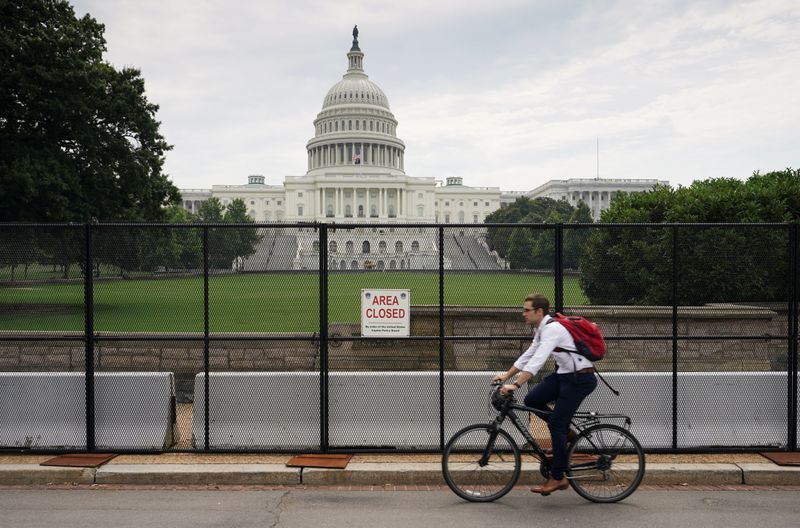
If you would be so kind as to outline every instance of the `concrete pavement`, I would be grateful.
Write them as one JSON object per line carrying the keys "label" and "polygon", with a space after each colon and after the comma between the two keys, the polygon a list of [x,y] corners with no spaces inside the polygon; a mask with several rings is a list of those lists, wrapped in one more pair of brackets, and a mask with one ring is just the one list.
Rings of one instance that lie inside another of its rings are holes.
{"label": "concrete pavement", "polygon": [[[188,464],[172,454],[159,455],[125,455],[97,468],[78,468],[43,466],[38,464],[49,456],[0,456],[0,485],[95,484],[130,485],[292,485],[331,486],[370,486],[393,485],[428,486],[444,485],[440,466],[435,455],[371,457],[355,457],[345,470],[287,467],[280,456],[266,456],[267,462],[252,463],[245,457],[232,455],[219,464],[220,456],[192,455]],[[762,457],[716,457],[720,462],[698,463],[691,457],[649,455],[643,485],[715,485],[800,486],[800,467],[779,466]],[[537,463],[524,463],[520,485],[541,483]]]}

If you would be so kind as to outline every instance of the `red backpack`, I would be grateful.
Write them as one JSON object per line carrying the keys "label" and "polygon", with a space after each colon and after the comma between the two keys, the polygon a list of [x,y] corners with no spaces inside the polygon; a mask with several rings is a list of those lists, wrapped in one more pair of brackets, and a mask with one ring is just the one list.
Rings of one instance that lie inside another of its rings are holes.
{"label": "red backpack", "polygon": [[[569,332],[573,339],[577,349],[576,353],[585,357],[593,362],[601,360],[605,357],[606,347],[601,330],[596,324],[580,316],[567,316],[557,313],[547,323],[554,321],[558,322]],[[556,348],[555,352],[565,352],[566,350]]]}

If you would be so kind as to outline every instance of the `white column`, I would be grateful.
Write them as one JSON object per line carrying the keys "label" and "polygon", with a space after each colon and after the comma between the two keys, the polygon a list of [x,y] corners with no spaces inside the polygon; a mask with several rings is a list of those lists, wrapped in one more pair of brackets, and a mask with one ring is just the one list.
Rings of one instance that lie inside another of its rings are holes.
{"label": "white column", "polygon": [[370,217],[370,194],[371,190],[368,186],[365,189],[365,198],[366,196],[365,205],[365,217],[368,218]]}

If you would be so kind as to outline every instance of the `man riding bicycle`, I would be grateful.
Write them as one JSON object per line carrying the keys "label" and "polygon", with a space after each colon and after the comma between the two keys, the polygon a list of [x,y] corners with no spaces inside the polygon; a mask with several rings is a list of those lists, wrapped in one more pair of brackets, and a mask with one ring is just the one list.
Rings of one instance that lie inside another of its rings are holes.
{"label": "man riding bicycle", "polygon": [[[550,302],[543,294],[535,293],[527,296],[523,305],[523,318],[536,329],[532,344],[514,363],[508,371],[494,377],[492,381],[505,383],[500,390],[505,396],[518,389],[538,372],[554,351],[557,369],[529,391],[524,400],[525,405],[543,411],[534,413],[547,422],[551,437],[553,458],[550,476],[545,484],[531,489],[534,493],[548,494],[568,487],[565,471],[567,467],[567,445],[570,433],[569,424],[583,400],[596,388],[597,383],[592,362],[577,353],[574,340],[566,329],[549,315]],[[544,411],[549,403],[555,402],[553,412]],[[508,380],[519,373],[514,383],[506,384]]]}

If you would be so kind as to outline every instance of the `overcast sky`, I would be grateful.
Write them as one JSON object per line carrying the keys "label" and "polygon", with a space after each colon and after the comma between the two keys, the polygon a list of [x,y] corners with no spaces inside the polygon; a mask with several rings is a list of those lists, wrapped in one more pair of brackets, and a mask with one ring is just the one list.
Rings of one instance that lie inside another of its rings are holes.
{"label": "overcast sky", "polygon": [[179,188],[209,188],[214,184],[245,184],[249,174],[263,174],[271,185],[306,172],[306,143],[314,134],[313,122],[329,88],[345,74],[353,24],[358,24],[366,74],[383,89],[398,123],[397,134],[406,144],[405,170],[408,175],[440,179],[458,175],[470,186],[497,186],[504,190],[529,190],[552,179],[596,177],[598,136],[601,178],[659,178],[677,186],[712,177],[747,178],[755,169],[762,172],[800,166],[800,4],[797,0],[731,1],[662,1],[408,0],[389,2],[310,0],[221,1],[205,0],[71,0],[79,17],[88,12],[106,27],[107,60],[118,67],[133,66],[141,69],[150,101],[160,105],[161,132],[175,148],[166,155],[166,172]]}

